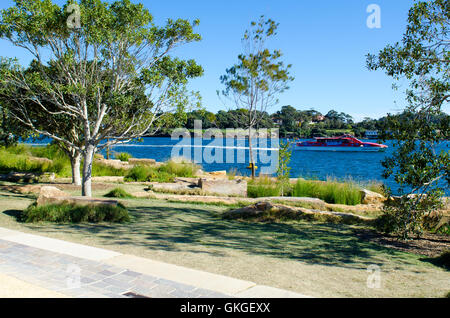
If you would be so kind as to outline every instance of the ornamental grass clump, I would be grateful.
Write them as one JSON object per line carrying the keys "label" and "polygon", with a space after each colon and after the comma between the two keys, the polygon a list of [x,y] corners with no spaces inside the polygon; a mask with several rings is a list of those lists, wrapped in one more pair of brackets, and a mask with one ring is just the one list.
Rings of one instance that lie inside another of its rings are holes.
{"label": "ornamental grass clump", "polygon": [[83,206],[71,204],[55,204],[39,206],[33,204],[22,212],[20,219],[22,222],[29,223],[44,222],[67,223],[97,223],[101,222],[122,223],[130,221],[130,217],[126,208],[122,204],[112,205],[105,204],[103,205],[89,205]]}

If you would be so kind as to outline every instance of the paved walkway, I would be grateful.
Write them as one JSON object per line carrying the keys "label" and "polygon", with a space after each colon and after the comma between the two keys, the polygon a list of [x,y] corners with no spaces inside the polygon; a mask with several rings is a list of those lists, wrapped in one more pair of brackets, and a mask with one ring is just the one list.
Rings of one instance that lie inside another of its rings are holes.
{"label": "paved walkway", "polygon": [[258,285],[254,283],[165,263],[106,250],[30,234],[0,228],[0,297],[46,297],[121,298],[138,297],[161,298],[217,298],[240,297],[252,298],[279,297],[304,297],[306,296],[275,288]]}

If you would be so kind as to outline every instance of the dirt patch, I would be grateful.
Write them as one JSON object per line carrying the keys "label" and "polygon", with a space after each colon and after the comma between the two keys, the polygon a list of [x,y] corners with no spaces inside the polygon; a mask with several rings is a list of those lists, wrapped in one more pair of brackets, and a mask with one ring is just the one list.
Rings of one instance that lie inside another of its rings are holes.
{"label": "dirt patch", "polygon": [[450,237],[445,235],[430,234],[428,233],[419,238],[414,238],[407,241],[401,240],[393,236],[382,235],[372,230],[362,229],[357,229],[356,234],[359,238],[373,242],[386,247],[429,257],[438,257],[445,251],[450,249]]}

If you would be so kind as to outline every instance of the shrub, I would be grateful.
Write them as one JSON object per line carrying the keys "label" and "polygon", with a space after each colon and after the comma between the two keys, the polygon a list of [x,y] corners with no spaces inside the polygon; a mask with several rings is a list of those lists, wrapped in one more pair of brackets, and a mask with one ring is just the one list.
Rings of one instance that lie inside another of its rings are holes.
{"label": "shrub", "polygon": [[87,222],[91,223],[106,222],[122,223],[131,221],[127,210],[123,205],[119,204],[117,206],[107,205],[92,205],[82,206],[67,204],[56,204],[41,206],[34,204],[22,212],[20,220],[27,223],[41,222],[45,221],[49,222],[64,223],[76,223]]}
{"label": "shrub", "polygon": [[128,153],[124,152],[120,153],[119,153],[115,155],[115,158],[119,160],[124,162],[128,162],[131,157],[132,159],[132,155]]}
{"label": "shrub", "polygon": [[121,188],[116,188],[112,190],[103,196],[113,198],[132,198],[134,197],[123,189]]}

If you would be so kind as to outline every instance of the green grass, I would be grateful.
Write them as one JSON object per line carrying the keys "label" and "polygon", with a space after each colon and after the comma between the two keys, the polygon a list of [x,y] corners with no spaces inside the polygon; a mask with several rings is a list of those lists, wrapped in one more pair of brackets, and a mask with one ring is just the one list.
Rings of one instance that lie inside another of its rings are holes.
{"label": "green grass", "polygon": [[321,181],[304,180],[299,178],[293,187],[292,196],[297,197],[312,197],[321,199],[328,203],[335,204],[356,205],[361,203],[361,197],[360,188],[356,184],[349,182],[338,182],[333,180]]}
{"label": "green grass", "polygon": [[[40,173],[53,172],[59,177],[71,177],[72,174],[70,161],[67,155],[55,145],[40,146],[34,147],[23,145],[18,145],[5,148],[0,148],[0,173],[17,172],[27,172]],[[92,175],[95,176],[124,176],[129,172],[125,169],[119,169],[93,162]],[[44,162],[39,162],[30,160],[30,156],[45,158],[52,160],[52,163]],[[80,168],[82,170],[82,164]]]}
{"label": "green grass", "polygon": [[[307,180],[299,178],[291,189],[285,189],[285,196],[300,197],[309,197],[321,199],[328,203],[335,204],[356,205],[361,203],[361,199],[360,186],[351,181],[339,182],[330,178],[327,181]],[[281,185],[272,179],[265,176],[263,176],[248,182],[248,196],[252,198],[281,196]]]}
{"label": "green grass", "polygon": [[123,189],[121,188],[116,188],[112,190],[103,196],[113,198],[133,198],[133,196],[129,193]]}
{"label": "green grass", "polygon": [[[144,199],[127,200],[127,208],[132,219],[129,223],[114,224],[64,223],[17,223],[13,216],[18,210],[26,207],[31,200],[10,194],[0,193],[0,226],[77,243],[109,249],[119,252],[238,278],[264,285],[286,289],[315,297],[441,297],[450,291],[443,283],[449,273],[440,268],[422,260],[421,256],[390,249],[362,239],[356,233],[359,227],[345,225],[300,221],[281,223],[257,223],[223,219],[221,214],[229,208],[176,203]],[[372,264],[379,264],[382,268],[382,289],[367,289],[368,266]]]}
{"label": "green grass", "polygon": [[109,222],[114,222],[121,223],[130,221],[130,217],[126,208],[122,205],[113,206],[109,205],[91,205],[81,206],[65,204],[38,206],[33,204],[21,213],[20,219],[22,222],[29,223],[44,222],[67,223],[82,223],[86,222],[90,223]]}
{"label": "green grass", "polygon": [[265,197],[275,197],[281,195],[281,186],[276,183],[272,181],[272,179],[266,176],[261,176],[257,178],[248,182],[247,189],[247,193],[248,197],[252,198]]}

